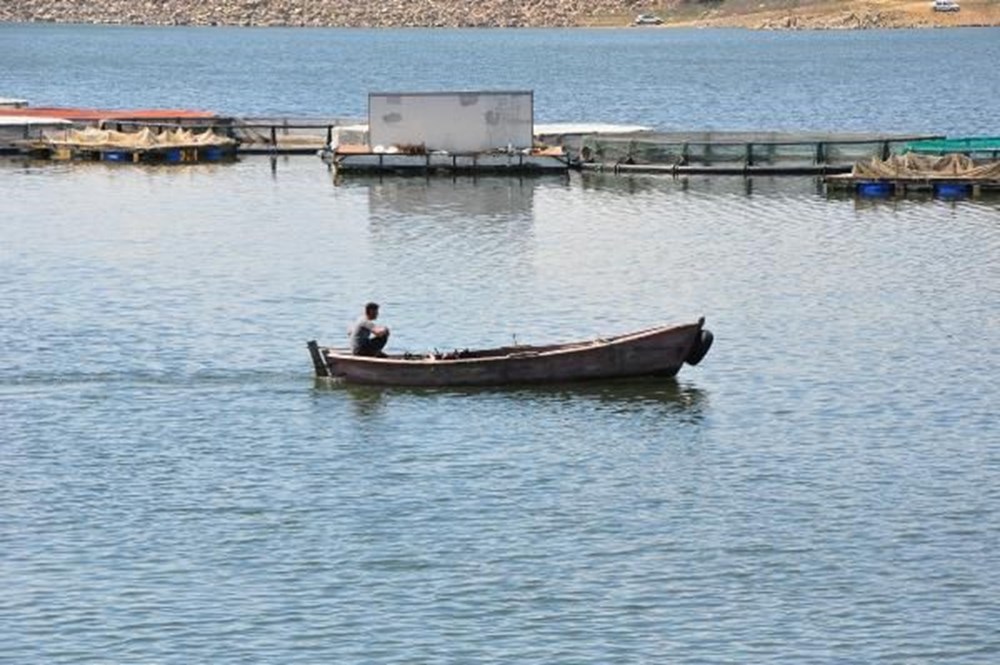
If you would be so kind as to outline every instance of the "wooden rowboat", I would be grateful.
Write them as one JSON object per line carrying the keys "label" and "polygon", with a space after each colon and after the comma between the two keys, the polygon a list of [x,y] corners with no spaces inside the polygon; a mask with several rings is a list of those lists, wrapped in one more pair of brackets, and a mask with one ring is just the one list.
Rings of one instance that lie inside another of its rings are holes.
{"label": "wooden rowboat", "polygon": [[673,377],[685,362],[696,366],[709,350],[714,338],[701,317],[697,323],[671,326],[662,326],[602,339],[540,346],[515,345],[483,350],[468,350],[420,355],[407,354],[372,357],[355,356],[347,349],[320,347],[315,340],[308,343],[317,377],[362,384],[412,386],[488,386],[653,376]]}

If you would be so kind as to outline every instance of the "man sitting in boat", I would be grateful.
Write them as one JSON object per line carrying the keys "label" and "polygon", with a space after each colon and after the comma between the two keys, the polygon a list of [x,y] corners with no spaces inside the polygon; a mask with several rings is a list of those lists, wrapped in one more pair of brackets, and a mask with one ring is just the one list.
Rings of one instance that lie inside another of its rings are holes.
{"label": "man sitting in boat", "polygon": [[379,313],[379,305],[374,302],[370,302],[365,305],[364,314],[359,318],[350,330],[351,347],[353,355],[384,357],[382,350],[385,346],[389,337],[389,327],[380,326],[375,323]]}

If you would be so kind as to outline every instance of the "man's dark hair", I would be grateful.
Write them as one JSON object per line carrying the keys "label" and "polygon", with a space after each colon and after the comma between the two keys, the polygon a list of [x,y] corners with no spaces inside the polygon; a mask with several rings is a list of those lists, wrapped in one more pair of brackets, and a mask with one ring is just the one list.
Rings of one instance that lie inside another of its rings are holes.
{"label": "man's dark hair", "polygon": [[379,309],[379,304],[374,302],[368,302],[365,306],[365,312],[370,313]]}

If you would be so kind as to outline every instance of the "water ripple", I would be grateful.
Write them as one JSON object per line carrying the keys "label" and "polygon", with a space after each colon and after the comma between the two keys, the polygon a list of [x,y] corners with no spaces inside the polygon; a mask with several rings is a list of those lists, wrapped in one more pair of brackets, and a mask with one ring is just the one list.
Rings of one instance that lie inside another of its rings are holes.
{"label": "water ripple", "polygon": [[[570,178],[360,181],[334,186],[316,159],[270,163],[251,159],[211,173],[71,167],[6,172],[0,184],[9,212],[0,221],[8,246],[0,277],[0,419],[5,435],[0,442],[1,615],[12,630],[4,651],[16,662],[457,662],[831,662],[918,661],[980,662],[999,647],[995,629],[1000,452],[994,434],[1000,357],[995,346],[997,205],[989,200],[864,202],[826,197],[812,179],[673,178],[576,175]],[[397,347],[415,350],[592,337],[705,314],[717,340],[707,361],[672,380],[497,390],[363,388],[314,382],[304,341],[336,339],[368,298],[380,299]],[[21,198],[21,186],[61,195]],[[95,214],[94,199],[122,204]]]}

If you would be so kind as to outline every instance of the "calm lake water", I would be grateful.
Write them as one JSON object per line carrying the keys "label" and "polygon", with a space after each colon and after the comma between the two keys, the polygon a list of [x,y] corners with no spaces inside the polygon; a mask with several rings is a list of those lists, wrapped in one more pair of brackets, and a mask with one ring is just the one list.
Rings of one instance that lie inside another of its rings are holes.
{"label": "calm lake water", "polygon": [[[317,157],[256,158],[230,164],[169,167],[0,161],[0,630],[3,663],[553,662],[988,663],[1000,653],[1000,441],[999,429],[1000,200],[862,200],[827,197],[814,179],[621,177],[336,179]],[[35,105],[195,106],[239,113],[362,115],[368,89],[533,88],[541,119],[635,122],[678,128],[822,129],[995,135],[998,30],[786,34],[731,31],[433,31],[215,30],[6,25],[0,31],[9,66],[0,70],[0,95],[28,97]],[[501,390],[413,390],[334,387],[314,383],[305,340],[337,342],[366,299],[380,300],[394,349],[410,351],[591,337],[704,315],[717,340],[706,360],[674,380]],[[889,49],[908,53],[914,66],[858,73],[843,63],[873,65]],[[934,64],[946,52],[970,66],[944,70]]]}

